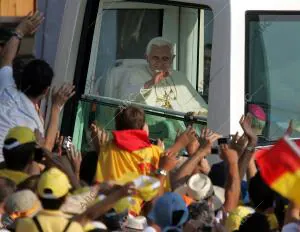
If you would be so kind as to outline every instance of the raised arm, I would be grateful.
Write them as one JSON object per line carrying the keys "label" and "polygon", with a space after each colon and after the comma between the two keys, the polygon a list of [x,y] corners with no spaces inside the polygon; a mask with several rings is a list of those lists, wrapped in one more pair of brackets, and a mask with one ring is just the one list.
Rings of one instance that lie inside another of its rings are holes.
{"label": "raised arm", "polygon": [[227,181],[225,187],[225,199],[224,208],[225,212],[229,212],[236,208],[238,205],[240,194],[240,179],[238,167],[238,155],[236,151],[232,149],[229,149],[227,144],[222,144],[221,146],[220,144],[221,152],[221,158],[227,163],[228,167]]}
{"label": "raised arm", "polygon": [[[242,127],[244,132],[247,137],[248,141],[247,147],[245,148],[243,153],[239,160],[239,172],[241,180],[245,175],[248,168],[253,155],[255,150],[255,146],[257,145],[257,137],[251,127],[251,117],[249,114],[246,116],[241,118],[240,123],[241,127]],[[253,166],[253,161],[252,164]]]}
{"label": "raised arm", "polygon": [[31,35],[35,33],[44,19],[44,18],[40,12],[36,12],[31,16],[30,14],[22,20],[22,21],[16,28],[11,39],[5,45],[1,54],[1,59],[0,68],[4,67],[5,66],[12,66],[12,63],[17,54],[18,49],[21,41],[23,37],[27,35]]}
{"label": "raised arm", "polygon": [[135,193],[134,184],[130,183],[123,186],[119,186],[116,190],[110,194],[103,200],[97,203],[89,208],[83,213],[74,217],[73,219],[78,222],[82,225],[84,226],[89,220],[94,220],[98,218],[104,214],[112,208],[117,201],[127,196],[129,196]]}
{"label": "raised arm", "polygon": [[221,136],[216,133],[212,132],[209,128],[205,128],[201,130],[200,141],[200,147],[180,168],[177,172],[173,175],[172,182],[175,183],[179,181],[181,182],[183,179],[187,178],[192,175],[195,169],[205,156],[206,156],[212,153],[211,152],[212,144]]}
{"label": "raised arm", "polygon": [[47,131],[46,130],[45,145],[44,147],[51,151],[52,151],[53,148],[56,140],[56,137],[58,130],[59,121],[60,113],[65,103],[75,94],[74,90],[75,86],[68,84],[64,84],[64,85],[60,87],[57,91],[53,89],[52,94],[52,104],[50,120]]}

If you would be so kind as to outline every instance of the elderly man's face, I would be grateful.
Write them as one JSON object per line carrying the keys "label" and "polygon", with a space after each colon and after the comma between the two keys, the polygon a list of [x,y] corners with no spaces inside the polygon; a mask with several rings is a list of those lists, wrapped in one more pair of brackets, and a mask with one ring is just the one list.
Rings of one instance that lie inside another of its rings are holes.
{"label": "elderly man's face", "polygon": [[171,49],[167,46],[159,46],[153,45],[151,50],[150,54],[146,57],[149,64],[150,69],[154,72],[161,71],[169,71],[169,70],[171,67],[174,57],[171,52]]}

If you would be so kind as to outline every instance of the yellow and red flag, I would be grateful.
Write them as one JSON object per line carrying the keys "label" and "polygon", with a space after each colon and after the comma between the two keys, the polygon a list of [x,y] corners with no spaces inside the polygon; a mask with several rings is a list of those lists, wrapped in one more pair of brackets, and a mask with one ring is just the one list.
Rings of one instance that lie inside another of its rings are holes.
{"label": "yellow and red flag", "polygon": [[281,195],[294,202],[300,205],[300,148],[298,144],[290,140],[288,136],[286,136],[281,139],[273,146],[269,149],[260,150],[256,154],[256,160],[260,170],[260,173],[265,182],[275,191]]}

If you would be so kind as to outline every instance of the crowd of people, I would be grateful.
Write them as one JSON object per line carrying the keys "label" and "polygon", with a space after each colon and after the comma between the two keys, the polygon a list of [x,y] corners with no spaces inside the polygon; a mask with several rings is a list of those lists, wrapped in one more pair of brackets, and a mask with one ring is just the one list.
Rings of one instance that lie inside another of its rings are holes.
{"label": "crowd of people", "polygon": [[[265,119],[263,109],[253,104],[249,109],[251,113],[241,117],[240,124],[244,135],[235,134],[228,139],[221,138],[219,134],[204,127],[199,135],[191,125],[178,135],[173,145],[166,150],[162,140],[156,146],[150,142],[149,131],[143,109],[130,105],[119,107],[115,114],[115,129],[110,140],[107,132],[93,123],[89,125],[96,151],[82,154],[71,144],[63,144],[58,129],[60,114],[65,104],[74,94],[74,86],[67,83],[56,89],[50,89],[54,74],[51,67],[43,60],[34,59],[28,62],[20,72],[14,65],[22,37],[35,33],[44,19],[41,13],[37,12],[22,21],[16,28],[14,32],[1,51],[0,80],[0,157],[1,161],[0,178],[0,231],[32,232],[95,231],[142,231],[165,232],[178,231],[191,232],[195,231],[242,232],[300,231],[300,209],[295,202],[288,200],[272,189],[265,181],[256,163],[255,148],[258,142],[257,133],[263,126]],[[40,108],[41,100],[51,95],[51,115],[47,128]],[[211,155],[213,145],[219,140],[218,153],[222,161],[210,167],[207,157]],[[179,155],[184,148],[188,152],[187,156]]]}

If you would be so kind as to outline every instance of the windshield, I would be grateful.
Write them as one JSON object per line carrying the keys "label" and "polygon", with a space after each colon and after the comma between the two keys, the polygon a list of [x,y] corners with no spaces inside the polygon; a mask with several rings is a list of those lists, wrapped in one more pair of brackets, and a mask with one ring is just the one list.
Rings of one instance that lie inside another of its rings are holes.
{"label": "windshield", "polygon": [[[90,122],[94,121],[102,128],[110,132],[114,129],[114,122],[116,107],[134,104],[144,108],[151,138],[155,139],[159,138],[165,141],[166,147],[174,142],[178,131],[186,130],[185,115],[189,112],[193,112],[193,120],[198,131],[207,122],[209,82],[212,44],[213,20],[213,11],[205,6],[185,6],[185,4],[163,4],[128,1],[118,1],[106,0],[100,4],[96,19],[93,23],[95,26],[88,68],[86,76],[82,75],[85,80],[84,92],[77,110],[76,123],[73,137],[87,149],[90,147],[88,130]],[[98,10],[93,7],[92,11]]]}
{"label": "windshield", "polygon": [[263,108],[266,118],[260,117],[259,119],[265,121],[265,125],[262,129],[262,134],[265,139],[270,140],[275,140],[282,136],[287,129],[289,121],[293,119],[293,125],[294,131],[292,137],[300,137],[300,41],[300,13],[292,13],[278,12],[268,13],[248,12],[246,16],[247,39],[246,60],[246,72],[247,84],[246,89],[247,93],[246,98],[248,105],[253,104],[257,105]]}

